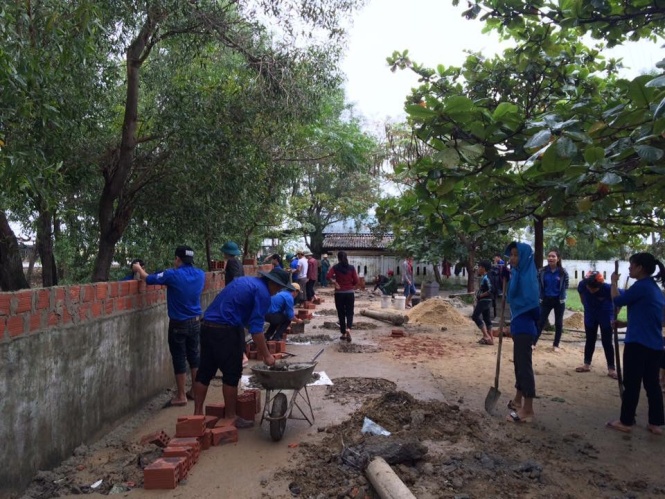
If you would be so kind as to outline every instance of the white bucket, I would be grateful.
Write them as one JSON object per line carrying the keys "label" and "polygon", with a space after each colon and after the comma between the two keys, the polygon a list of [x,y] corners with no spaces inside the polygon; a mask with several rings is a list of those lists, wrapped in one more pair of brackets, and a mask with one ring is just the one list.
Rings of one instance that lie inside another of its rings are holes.
{"label": "white bucket", "polygon": [[405,303],[406,297],[402,296],[395,296],[395,299],[394,308],[400,310],[405,310]]}
{"label": "white bucket", "polygon": [[381,298],[381,308],[384,309],[389,308],[391,303],[391,296],[389,295],[383,295]]}

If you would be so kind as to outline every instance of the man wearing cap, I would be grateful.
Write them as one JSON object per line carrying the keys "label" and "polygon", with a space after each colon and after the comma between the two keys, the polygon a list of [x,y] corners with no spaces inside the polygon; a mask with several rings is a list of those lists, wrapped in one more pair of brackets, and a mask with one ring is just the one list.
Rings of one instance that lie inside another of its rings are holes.
{"label": "man wearing cap", "polygon": [[187,366],[189,364],[192,380],[195,381],[200,360],[199,342],[201,309],[200,298],[205,282],[205,272],[193,266],[194,251],[188,246],[178,246],[175,251],[174,268],[158,273],[148,275],[139,262],[132,264],[132,270],[136,273],[150,285],[163,285],[167,287],[167,309],[169,318],[168,335],[168,340],[177,387],[177,395],[169,401],[165,406],[183,406],[187,404],[188,395],[185,390]]}
{"label": "man wearing cap", "polygon": [[291,291],[287,289],[282,290],[271,297],[271,305],[265,317],[265,321],[270,324],[265,334],[266,340],[271,341],[271,340],[280,341],[283,335],[293,320],[295,315],[294,310],[294,299],[300,291],[300,286],[296,283],[291,283],[295,291]]}
{"label": "man wearing cap", "polygon": [[300,293],[300,297],[303,301],[307,299],[306,293],[306,289],[308,278],[308,262],[306,257],[304,251],[300,250],[296,253],[298,260],[298,282],[301,289]]}
{"label": "man wearing cap", "polygon": [[265,316],[271,306],[271,296],[285,288],[291,291],[295,290],[290,282],[288,272],[275,268],[268,273],[259,270],[260,277],[252,277],[248,276],[235,278],[232,283],[224,287],[205,311],[201,329],[201,363],[193,388],[196,415],[202,415],[209,384],[219,369],[222,371],[223,394],[226,418],[235,418],[237,427],[249,427],[254,423],[236,417],[238,386],[242,372],[242,359],[245,348],[245,326],[249,331],[266,365],[274,365],[275,359],[269,352],[263,331]]}
{"label": "man wearing cap", "polygon": [[225,285],[229,284],[237,277],[244,276],[244,271],[242,263],[235,257],[241,254],[241,252],[237,244],[232,241],[228,241],[222,246],[221,251],[223,253],[223,257],[225,261]]}

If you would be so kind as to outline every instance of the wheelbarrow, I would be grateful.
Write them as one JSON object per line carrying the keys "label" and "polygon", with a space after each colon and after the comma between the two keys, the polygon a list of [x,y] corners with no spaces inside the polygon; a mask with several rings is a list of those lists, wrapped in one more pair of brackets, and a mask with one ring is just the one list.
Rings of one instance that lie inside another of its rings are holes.
{"label": "wheelbarrow", "polygon": [[[313,370],[317,366],[315,361],[325,349],[321,349],[310,362],[292,364],[281,362],[277,365],[271,367],[263,365],[252,366],[251,369],[255,377],[256,382],[266,391],[265,401],[260,424],[265,420],[269,421],[270,435],[273,441],[279,441],[283,436],[285,430],[287,419],[306,420],[312,426],[315,420],[306,384],[311,383]],[[283,391],[291,391],[290,398]],[[299,411],[294,415],[294,409]]]}

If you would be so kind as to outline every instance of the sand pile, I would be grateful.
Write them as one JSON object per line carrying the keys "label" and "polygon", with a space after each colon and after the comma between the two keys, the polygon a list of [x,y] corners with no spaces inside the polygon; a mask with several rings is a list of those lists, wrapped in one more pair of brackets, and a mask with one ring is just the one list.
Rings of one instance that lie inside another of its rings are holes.
{"label": "sand pile", "polygon": [[463,315],[455,309],[454,305],[447,300],[440,297],[434,297],[418,304],[411,309],[406,311],[406,314],[409,318],[409,323],[436,325],[468,325],[473,324],[471,320]]}
{"label": "sand pile", "polygon": [[584,330],[584,317],[583,313],[579,312],[575,312],[575,313],[568,317],[569,318],[564,319],[563,324],[564,328],[576,329],[580,330]]}

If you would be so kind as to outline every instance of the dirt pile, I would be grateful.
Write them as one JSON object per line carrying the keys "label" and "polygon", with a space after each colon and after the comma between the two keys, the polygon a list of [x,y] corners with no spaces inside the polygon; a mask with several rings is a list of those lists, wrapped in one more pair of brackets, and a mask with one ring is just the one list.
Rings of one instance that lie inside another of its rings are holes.
{"label": "dirt pile", "polygon": [[465,325],[472,325],[472,321],[456,310],[455,306],[447,300],[440,297],[434,297],[418,304],[411,309],[406,311],[406,314],[409,318],[409,323],[435,325],[443,326],[448,325],[464,326]]}
{"label": "dirt pile", "polygon": [[565,328],[573,329],[584,330],[584,317],[583,313],[576,312],[562,321]]}

